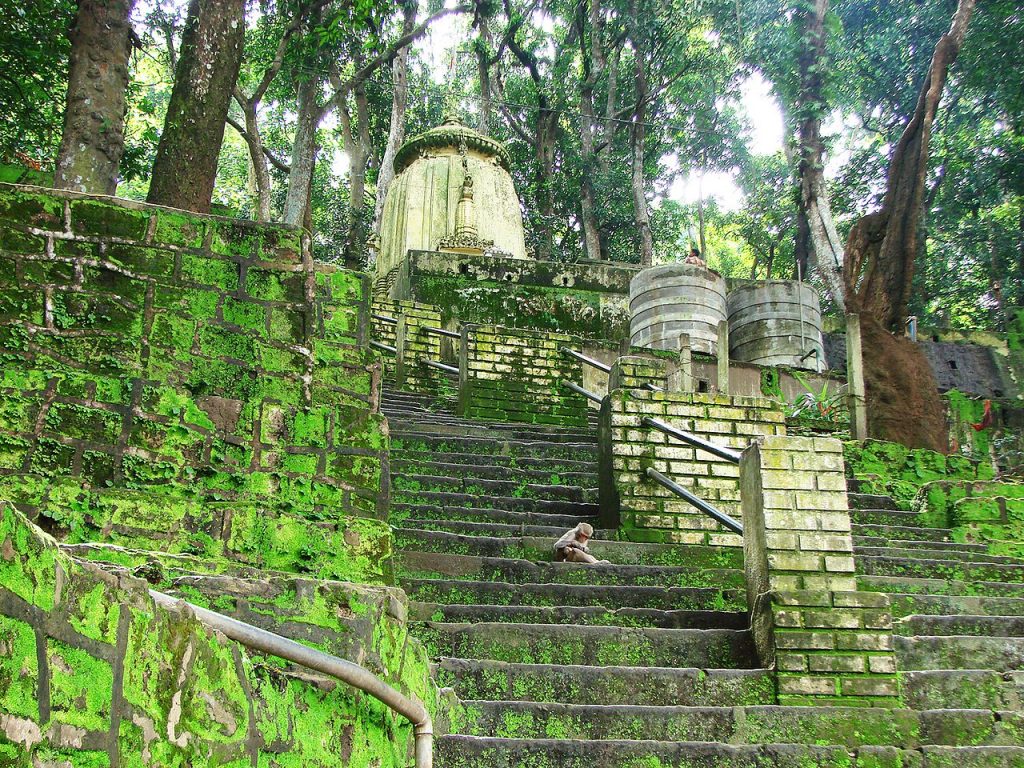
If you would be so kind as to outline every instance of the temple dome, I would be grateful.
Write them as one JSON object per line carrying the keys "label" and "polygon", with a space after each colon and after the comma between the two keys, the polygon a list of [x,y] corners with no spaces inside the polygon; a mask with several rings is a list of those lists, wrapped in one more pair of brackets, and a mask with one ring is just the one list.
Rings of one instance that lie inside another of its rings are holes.
{"label": "temple dome", "polygon": [[[383,277],[400,265],[409,250],[452,250],[456,252],[495,252],[519,258],[526,258],[521,206],[510,173],[510,155],[501,143],[462,124],[457,118],[449,117],[444,123],[408,140],[396,154],[394,164],[396,175],[388,189],[382,217],[376,273]],[[473,232],[471,241],[464,235]]]}

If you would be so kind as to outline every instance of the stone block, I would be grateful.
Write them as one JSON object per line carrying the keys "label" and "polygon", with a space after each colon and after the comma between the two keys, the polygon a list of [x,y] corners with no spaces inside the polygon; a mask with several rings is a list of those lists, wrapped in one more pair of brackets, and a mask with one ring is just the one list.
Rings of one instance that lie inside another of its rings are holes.
{"label": "stone block", "polygon": [[888,608],[890,604],[890,600],[888,595],[884,593],[870,592],[835,592],[833,595],[833,604],[838,607],[863,608]]}
{"label": "stone block", "polygon": [[851,537],[847,536],[821,533],[822,534],[799,534],[799,549],[806,551],[811,550],[815,551],[834,552],[853,552],[853,546]]}
{"label": "stone block", "polygon": [[860,612],[853,610],[833,609],[826,611],[806,611],[804,615],[805,626],[811,628],[862,629],[863,622]]}
{"label": "stone block", "polygon": [[841,632],[836,635],[835,649],[842,650],[889,651],[893,650],[893,641],[891,633],[845,632]]}
{"label": "stone block", "polygon": [[832,632],[788,630],[781,630],[776,633],[776,643],[778,648],[790,650],[833,650],[837,648]]}
{"label": "stone block", "polygon": [[845,696],[874,696],[893,697],[898,696],[898,681],[894,678],[866,676],[862,677],[840,677],[841,692]]}
{"label": "stone block", "polygon": [[897,666],[895,656],[891,655],[880,656],[876,655],[872,655],[868,657],[868,667],[870,672],[876,674],[895,674],[897,670]]}
{"label": "stone block", "polygon": [[838,692],[836,680],[831,678],[799,675],[779,674],[778,689],[780,694],[819,696],[835,696]]}
{"label": "stone block", "polygon": [[813,654],[808,657],[808,669],[812,672],[837,673],[864,673],[866,665],[864,655],[845,655]]}

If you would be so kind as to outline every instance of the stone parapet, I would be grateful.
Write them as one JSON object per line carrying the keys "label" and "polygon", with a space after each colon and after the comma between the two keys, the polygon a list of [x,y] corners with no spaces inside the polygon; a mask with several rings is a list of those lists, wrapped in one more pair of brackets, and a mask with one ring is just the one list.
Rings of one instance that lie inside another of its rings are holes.
{"label": "stone parapet", "polygon": [[439,307],[405,300],[386,300],[373,302],[373,314],[395,318],[397,324],[372,317],[372,337],[377,341],[397,349],[395,356],[385,355],[384,362],[386,376],[400,388],[427,392],[435,390],[443,376],[440,372],[423,364],[427,360],[438,362],[442,360],[443,339],[440,335],[426,332],[425,327],[441,327],[441,313]]}
{"label": "stone parapet", "polygon": [[761,662],[777,670],[779,703],[786,704],[824,703],[894,707],[899,701],[889,596],[881,593],[858,592],[841,445],[836,439],[775,436],[761,438],[744,450],[739,467],[744,527],[744,561],[753,631]]}

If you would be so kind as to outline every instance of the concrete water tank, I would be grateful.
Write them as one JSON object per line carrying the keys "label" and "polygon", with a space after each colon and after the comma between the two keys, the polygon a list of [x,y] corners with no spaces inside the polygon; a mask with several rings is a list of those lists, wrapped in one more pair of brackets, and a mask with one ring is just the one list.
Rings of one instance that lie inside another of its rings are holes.
{"label": "concrete water tank", "polygon": [[727,294],[730,356],[733,360],[769,366],[783,365],[820,371],[824,369],[824,360],[820,306],[816,291],[806,283],[795,281],[774,280],[739,283]]}
{"label": "concrete water tank", "polygon": [[641,270],[630,282],[630,332],[632,345],[656,349],[678,350],[679,335],[688,333],[693,351],[715,354],[719,323],[726,320],[726,283],[721,276],[703,267],[690,264],[674,263]]}

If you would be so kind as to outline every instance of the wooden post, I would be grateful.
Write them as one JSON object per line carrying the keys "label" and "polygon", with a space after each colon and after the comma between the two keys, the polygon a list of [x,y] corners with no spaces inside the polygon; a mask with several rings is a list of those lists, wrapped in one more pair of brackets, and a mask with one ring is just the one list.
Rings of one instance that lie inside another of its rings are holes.
{"label": "wooden post", "polygon": [[850,426],[852,439],[863,440],[868,438],[866,399],[863,366],[860,315],[849,312],[846,316],[846,343],[848,398],[851,422]]}
{"label": "wooden post", "polygon": [[717,356],[717,389],[719,394],[727,395],[729,391],[729,330],[727,321],[720,321],[718,325]]}
{"label": "wooden post", "polygon": [[396,351],[395,356],[395,371],[396,389],[402,389],[405,387],[408,370],[408,362],[406,359],[407,325],[406,314],[400,313],[397,318],[395,347]]}

